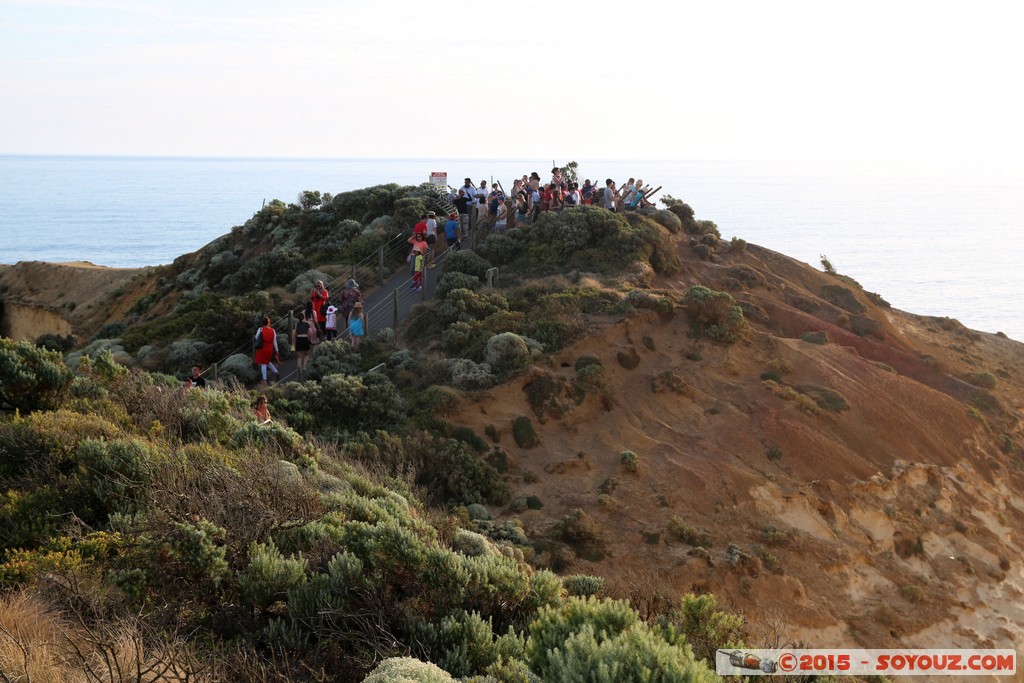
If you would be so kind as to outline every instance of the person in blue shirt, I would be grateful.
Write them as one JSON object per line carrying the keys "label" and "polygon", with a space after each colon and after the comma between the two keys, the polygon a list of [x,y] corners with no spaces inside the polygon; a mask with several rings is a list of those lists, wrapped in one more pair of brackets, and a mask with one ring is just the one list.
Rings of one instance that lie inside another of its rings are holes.
{"label": "person in blue shirt", "polygon": [[460,231],[459,214],[456,212],[451,212],[445,225],[446,248],[456,250],[461,249],[461,241],[459,238]]}

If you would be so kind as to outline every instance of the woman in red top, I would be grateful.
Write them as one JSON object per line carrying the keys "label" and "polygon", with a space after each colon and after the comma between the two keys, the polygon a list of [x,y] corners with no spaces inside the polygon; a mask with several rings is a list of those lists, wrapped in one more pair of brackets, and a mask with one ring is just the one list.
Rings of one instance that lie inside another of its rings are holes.
{"label": "woman in red top", "polygon": [[324,306],[329,300],[329,293],[322,280],[318,280],[310,296],[313,307],[313,312],[317,325],[322,332],[325,328],[326,320],[326,307]]}
{"label": "woman in red top", "polygon": [[271,327],[269,317],[263,316],[261,326],[254,337],[254,344],[262,338],[262,342],[259,347],[254,349],[254,362],[261,367],[262,384],[266,384],[268,366],[274,374],[275,378],[279,378],[279,373],[272,361],[276,359],[280,363],[276,331]]}

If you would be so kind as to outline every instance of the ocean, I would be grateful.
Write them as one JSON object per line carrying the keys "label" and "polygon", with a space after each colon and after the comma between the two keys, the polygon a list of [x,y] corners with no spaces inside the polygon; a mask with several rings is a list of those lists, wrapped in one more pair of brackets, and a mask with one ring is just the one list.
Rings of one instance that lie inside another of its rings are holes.
{"label": "ocean", "polygon": [[[634,176],[693,206],[698,218],[715,221],[725,239],[736,236],[819,267],[822,254],[838,269],[899,308],[916,314],[954,316],[969,327],[1024,340],[1024,305],[1020,304],[1024,237],[1024,164],[939,165],[914,163],[578,160],[580,176],[601,183],[609,176],[619,183]],[[166,264],[181,254],[191,252],[241,224],[273,198],[292,203],[303,189],[336,193],[382,183],[417,184],[428,180],[432,171],[447,172],[450,185],[458,187],[464,178],[499,180],[508,188],[515,177],[534,171],[547,178],[553,163],[537,160],[263,159],[0,156],[0,264],[26,260],[91,262],[116,268]]]}

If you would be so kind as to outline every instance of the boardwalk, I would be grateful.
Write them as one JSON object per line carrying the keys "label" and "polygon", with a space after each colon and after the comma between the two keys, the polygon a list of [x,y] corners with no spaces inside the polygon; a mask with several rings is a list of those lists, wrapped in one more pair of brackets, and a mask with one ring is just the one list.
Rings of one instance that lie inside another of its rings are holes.
{"label": "boardwalk", "polygon": [[[435,260],[437,268],[425,270],[425,286],[423,292],[411,292],[412,278],[409,267],[404,265],[392,274],[383,284],[368,291],[364,299],[364,314],[366,321],[368,337],[385,328],[394,328],[408,317],[415,305],[433,299],[437,283],[443,269],[442,265],[448,252],[439,255]],[[297,362],[293,355],[281,362],[279,382],[298,381]],[[346,329],[343,333],[344,322],[338,319],[339,338],[348,338]],[[279,341],[287,344],[289,336],[283,336]]]}

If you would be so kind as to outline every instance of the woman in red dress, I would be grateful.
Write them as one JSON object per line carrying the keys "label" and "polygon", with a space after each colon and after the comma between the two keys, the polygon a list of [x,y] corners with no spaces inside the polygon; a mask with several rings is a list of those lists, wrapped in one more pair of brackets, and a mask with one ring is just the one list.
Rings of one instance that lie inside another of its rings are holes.
{"label": "woman in red dress", "polygon": [[279,378],[279,373],[272,361],[276,359],[280,363],[276,331],[271,327],[269,317],[264,316],[254,338],[254,345],[259,344],[258,348],[254,348],[254,362],[260,366],[262,378],[261,384],[266,384],[268,366],[275,376]]}

